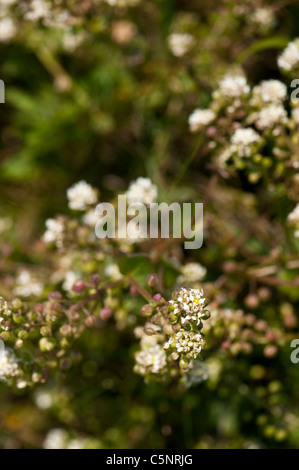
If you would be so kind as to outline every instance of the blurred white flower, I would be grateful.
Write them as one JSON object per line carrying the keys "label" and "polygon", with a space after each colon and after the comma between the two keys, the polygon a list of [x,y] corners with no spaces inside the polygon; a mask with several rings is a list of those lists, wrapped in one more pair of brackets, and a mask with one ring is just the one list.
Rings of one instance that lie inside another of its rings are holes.
{"label": "blurred white flower", "polygon": [[185,33],[174,33],[169,36],[168,41],[169,47],[174,56],[178,57],[182,57],[183,56],[192,48],[195,43],[195,39],[191,34]]}
{"label": "blurred white flower", "polygon": [[225,97],[233,98],[237,98],[241,96],[249,94],[250,88],[248,84],[245,77],[241,75],[226,75],[220,80],[219,85],[219,89],[221,94]]}
{"label": "blurred white flower", "polygon": [[17,31],[17,28],[13,20],[9,17],[5,17],[5,18],[0,19],[0,42],[9,42],[15,35]]}
{"label": "blurred white flower", "polygon": [[149,204],[156,201],[158,193],[157,186],[153,184],[149,178],[140,177],[135,181],[131,182],[128,190],[126,194],[128,204],[141,203],[145,204]]}
{"label": "blurred white flower", "polygon": [[67,432],[62,429],[57,428],[50,430],[47,434],[43,443],[43,447],[46,449],[65,449],[67,444]]}
{"label": "blurred white flower", "polygon": [[251,149],[254,144],[258,144],[261,140],[260,136],[254,129],[250,128],[242,128],[236,130],[233,134],[231,138],[231,143],[230,150],[233,154],[235,152],[241,157],[247,157],[251,155]]}
{"label": "blurred white flower", "polygon": [[195,132],[208,125],[216,118],[215,114],[212,110],[206,109],[201,109],[197,108],[193,112],[189,117],[188,121],[191,132]]}
{"label": "blurred white flower", "polygon": [[16,296],[25,297],[35,296],[39,296],[42,294],[44,286],[43,283],[36,281],[28,271],[24,270],[17,276],[16,281],[16,286],[13,291]]}
{"label": "blurred white flower", "polygon": [[287,114],[285,109],[281,105],[277,105],[273,104],[266,107],[261,110],[257,115],[256,124],[257,128],[262,130],[272,128],[277,125],[285,125],[287,122]]}
{"label": "blurred white flower", "polygon": [[183,273],[179,277],[177,281],[180,284],[201,281],[204,277],[205,276],[207,271],[205,267],[204,267],[198,263],[192,262],[185,264],[181,269],[181,273]]}
{"label": "blurred white flower", "polygon": [[117,280],[121,278],[122,276],[117,265],[115,264],[109,264],[105,269],[105,275],[109,278],[114,279],[112,280]]}
{"label": "blurred white flower", "polygon": [[299,38],[296,38],[294,41],[290,42],[278,58],[277,62],[279,67],[283,70],[286,71],[291,71],[295,69],[299,66]]}
{"label": "blurred white flower", "polygon": [[84,181],[80,181],[72,186],[67,191],[67,196],[69,203],[69,207],[74,210],[84,210],[90,205],[94,205],[97,201],[97,192],[94,188]]}
{"label": "blurred white flower", "polygon": [[72,291],[72,288],[75,283],[80,277],[78,274],[73,271],[67,271],[65,275],[65,279],[63,284],[62,287],[65,291]]}
{"label": "blurred white flower", "polygon": [[62,220],[63,219],[47,219],[45,223],[47,229],[43,235],[43,239],[45,243],[55,243],[57,247],[58,247],[62,246],[64,230],[64,224]]}
{"label": "blurred white flower", "polygon": [[287,98],[287,88],[285,84],[278,80],[270,80],[262,81],[259,85],[255,86],[252,90],[253,97],[252,98],[252,104],[256,104],[269,103],[278,104]]}

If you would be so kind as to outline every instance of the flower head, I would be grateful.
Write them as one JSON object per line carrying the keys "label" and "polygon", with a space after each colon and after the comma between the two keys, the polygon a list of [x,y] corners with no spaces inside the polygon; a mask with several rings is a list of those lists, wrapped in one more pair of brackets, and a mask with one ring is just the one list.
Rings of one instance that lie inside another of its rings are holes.
{"label": "flower head", "polygon": [[67,197],[69,201],[69,207],[74,210],[84,210],[90,205],[94,205],[97,201],[97,192],[94,188],[84,181],[80,181],[71,187],[67,191]]}
{"label": "flower head", "polygon": [[149,204],[156,201],[158,192],[157,191],[157,186],[153,184],[149,178],[139,177],[136,181],[132,181],[126,194],[128,202],[128,204],[141,203],[145,204]]}
{"label": "flower head", "polygon": [[174,323],[178,322],[180,320],[182,326],[188,323],[199,325],[202,318],[206,318],[209,312],[205,309],[209,302],[204,296],[203,290],[197,289],[191,289],[181,288],[173,294],[173,300],[169,301],[169,305],[171,308],[171,318]]}
{"label": "flower head", "polygon": [[288,72],[293,70],[296,69],[299,65],[299,38],[296,38],[295,40],[289,43],[282,53],[278,58],[278,66],[283,70]]}
{"label": "flower head", "polygon": [[197,109],[193,111],[193,112],[189,117],[188,121],[191,132],[195,132],[199,130],[203,127],[208,125],[216,118],[215,114],[212,110],[206,109]]}

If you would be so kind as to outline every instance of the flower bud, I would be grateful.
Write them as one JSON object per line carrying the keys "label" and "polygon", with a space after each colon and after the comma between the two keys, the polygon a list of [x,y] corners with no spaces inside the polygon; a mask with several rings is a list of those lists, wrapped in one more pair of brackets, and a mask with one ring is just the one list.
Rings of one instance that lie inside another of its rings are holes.
{"label": "flower bud", "polygon": [[72,287],[73,292],[80,293],[84,291],[86,287],[86,283],[82,280],[77,280]]}
{"label": "flower bud", "polygon": [[104,306],[100,311],[100,318],[105,321],[107,321],[113,314],[113,312],[111,308],[107,306]]}
{"label": "flower bud", "polygon": [[96,317],[92,315],[90,315],[86,317],[85,321],[85,325],[89,328],[93,328],[96,324]]}
{"label": "flower bud", "polygon": [[46,352],[50,351],[54,349],[56,344],[56,340],[53,338],[49,338],[43,337],[45,338],[40,339],[39,344],[40,349],[42,352]]}
{"label": "flower bud", "polygon": [[62,294],[58,291],[54,291],[50,293],[48,297],[50,301],[51,300],[55,300],[58,301],[62,299]]}
{"label": "flower bud", "polygon": [[59,331],[60,331],[61,335],[64,336],[68,337],[72,335],[72,327],[70,325],[66,324],[62,326]]}
{"label": "flower bud", "polygon": [[159,281],[157,274],[152,273],[154,274],[149,274],[148,278],[147,279],[147,283],[149,287],[153,287],[157,285]]}
{"label": "flower bud", "polygon": [[140,312],[142,316],[147,317],[151,316],[153,312],[153,309],[151,305],[147,304],[142,307]]}
{"label": "flower bud", "polygon": [[100,275],[96,273],[94,275],[93,273],[90,277],[90,282],[95,285],[97,286],[100,283],[101,279]]}

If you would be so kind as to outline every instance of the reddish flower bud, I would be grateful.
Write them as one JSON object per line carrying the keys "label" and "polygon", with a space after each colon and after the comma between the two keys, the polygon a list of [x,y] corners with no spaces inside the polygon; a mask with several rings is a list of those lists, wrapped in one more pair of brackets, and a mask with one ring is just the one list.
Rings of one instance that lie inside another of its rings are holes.
{"label": "reddish flower bud", "polygon": [[113,314],[113,312],[111,308],[106,306],[100,310],[100,318],[105,321],[107,321]]}
{"label": "reddish flower bud", "polygon": [[80,293],[84,291],[86,287],[86,283],[82,280],[77,280],[72,287],[72,290],[77,293]]}

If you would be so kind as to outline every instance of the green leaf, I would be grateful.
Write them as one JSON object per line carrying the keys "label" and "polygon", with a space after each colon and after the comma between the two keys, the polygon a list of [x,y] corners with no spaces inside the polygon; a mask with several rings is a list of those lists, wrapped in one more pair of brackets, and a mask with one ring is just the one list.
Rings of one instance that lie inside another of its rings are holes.
{"label": "green leaf", "polygon": [[130,274],[139,284],[143,286],[146,285],[148,275],[151,271],[151,266],[150,262],[146,257],[137,255],[137,256],[124,257],[120,260],[119,264],[119,268],[122,274],[126,275]]}
{"label": "green leaf", "polygon": [[285,48],[290,41],[290,39],[284,36],[276,36],[274,37],[265,39],[258,41],[253,44],[240,54],[236,61],[238,64],[242,64],[249,56],[258,52],[269,49],[281,49]]}

